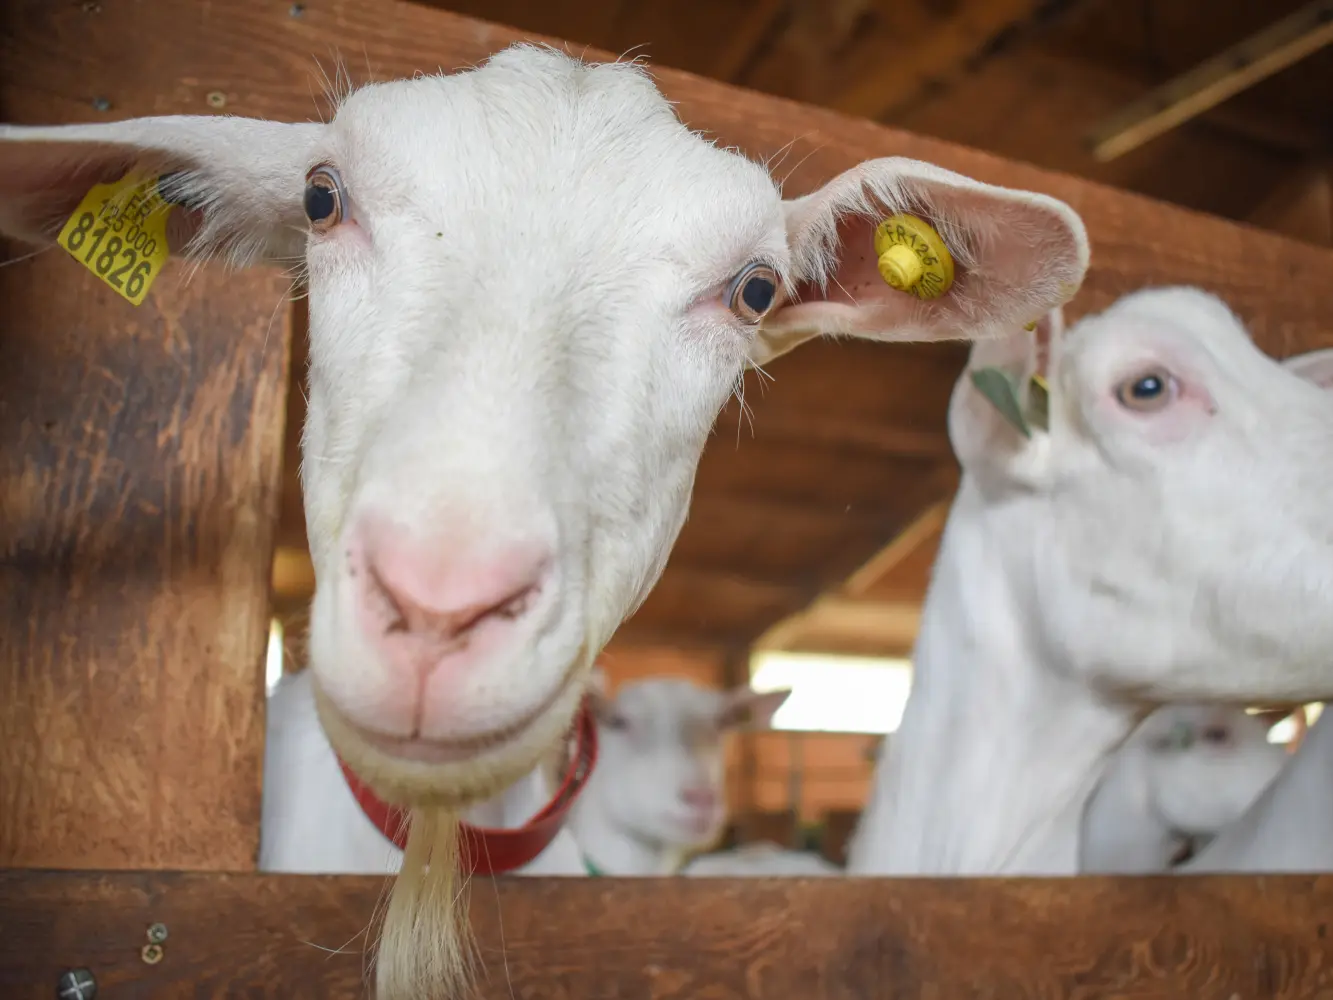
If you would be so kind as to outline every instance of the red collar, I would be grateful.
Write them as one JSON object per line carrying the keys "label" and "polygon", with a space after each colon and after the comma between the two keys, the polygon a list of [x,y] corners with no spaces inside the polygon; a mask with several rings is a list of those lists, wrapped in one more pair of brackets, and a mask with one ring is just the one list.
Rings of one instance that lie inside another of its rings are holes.
{"label": "red collar", "polygon": [[[596,762],[598,746],[595,718],[590,705],[585,700],[576,719],[575,750],[561,786],[546,806],[522,827],[515,829],[491,829],[460,822],[461,842],[461,869],[477,874],[499,874],[513,871],[531,862],[549,846],[563,826],[570,808],[586,784]],[[364,813],[379,830],[400,849],[405,848],[407,830],[402,811],[385,803],[357,778],[340,756],[339,763],[346,781]]]}

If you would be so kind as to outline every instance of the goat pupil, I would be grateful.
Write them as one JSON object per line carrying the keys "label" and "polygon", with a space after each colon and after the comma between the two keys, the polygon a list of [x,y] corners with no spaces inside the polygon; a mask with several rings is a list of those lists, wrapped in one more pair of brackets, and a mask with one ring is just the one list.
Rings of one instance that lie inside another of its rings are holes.
{"label": "goat pupil", "polygon": [[1147,375],[1135,382],[1131,390],[1134,397],[1138,399],[1152,399],[1159,395],[1164,387],[1162,381],[1157,375]]}
{"label": "goat pupil", "polygon": [[308,219],[314,222],[322,221],[332,216],[336,209],[336,200],[332,189],[316,184],[308,184],[305,189],[304,198],[304,208]]}
{"label": "goat pupil", "polygon": [[773,282],[763,277],[756,276],[747,281],[742,291],[742,299],[747,307],[757,314],[762,314],[771,306],[775,293],[775,286]]}

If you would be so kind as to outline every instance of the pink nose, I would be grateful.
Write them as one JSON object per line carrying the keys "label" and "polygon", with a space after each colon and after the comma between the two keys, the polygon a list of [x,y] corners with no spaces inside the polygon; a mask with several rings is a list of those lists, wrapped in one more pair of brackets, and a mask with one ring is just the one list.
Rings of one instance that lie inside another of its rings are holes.
{"label": "pink nose", "polygon": [[681,793],[681,800],[689,807],[698,811],[712,811],[717,807],[718,797],[712,789],[701,787],[684,789]]}
{"label": "pink nose", "polygon": [[391,522],[369,517],[362,520],[349,553],[349,568],[365,632],[392,669],[420,680],[445,663],[464,669],[485,657],[486,651],[506,638],[538,598],[552,562],[551,548],[540,544],[513,544],[496,548],[483,548],[454,540],[446,542],[420,537]]}

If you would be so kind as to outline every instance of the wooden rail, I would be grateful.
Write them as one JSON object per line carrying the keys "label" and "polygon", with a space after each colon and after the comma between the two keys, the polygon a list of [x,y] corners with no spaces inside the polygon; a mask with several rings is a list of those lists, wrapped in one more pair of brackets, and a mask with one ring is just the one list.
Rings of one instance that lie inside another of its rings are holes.
{"label": "wooden rail", "polygon": [[[693,879],[507,879],[473,885],[471,896],[483,970],[479,1000],[872,1000],[1056,998],[1146,1000],[1314,1000],[1333,995],[1333,956],[1326,943],[1333,916],[1333,877],[1276,878],[1117,878],[995,880]],[[156,873],[123,874],[26,872],[0,874],[0,995],[7,1000],[50,1000],[64,971],[84,967],[97,978],[100,998],[138,1000],[259,998],[357,1000],[362,996],[364,926],[385,885],[379,878]],[[168,932],[160,962],[145,965],[146,929],[157,922]]]}

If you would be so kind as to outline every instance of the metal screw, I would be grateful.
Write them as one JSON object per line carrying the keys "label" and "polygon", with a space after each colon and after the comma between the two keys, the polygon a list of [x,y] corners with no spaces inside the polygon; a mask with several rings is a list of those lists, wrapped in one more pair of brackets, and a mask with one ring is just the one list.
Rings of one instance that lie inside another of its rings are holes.
{"label": "metal screw", "polygon": [[100,112],[104,112],[110,109],[111,105],[107,98],[99,96],[94,98],[91,103],[94,109]]}
{"label": "metal screw", "polygon": [[293,3],[289,8],[289,17],[298,18],[302,16],[305,10],[305,5],[302,3]]}
{"label": "metal screw", "polygon": [[147,938],[150,943],[160,944],[166,941],[168,936],[168,931],[166,925],[159,922],[155,922],[147,928]]}
{"label": "metal screw", "polygon": [[160,944],[145,944],[141,950],[141,959],[145,964],[154,965],[160,962],[164,955],[164,950]]}
{"label": "metal screw", "polygon": [[76,968],[65,972],[59,977],[57,997],[61,1000],[93,1000],[97,994],[97,985],[93,975],[87,968]]}
{"label": "metal screw", "polygon": [[223,108],[227,103],[225,94],[220,91],[213,91],[207,94],[207,103],[214,108]]}

